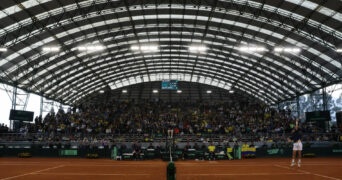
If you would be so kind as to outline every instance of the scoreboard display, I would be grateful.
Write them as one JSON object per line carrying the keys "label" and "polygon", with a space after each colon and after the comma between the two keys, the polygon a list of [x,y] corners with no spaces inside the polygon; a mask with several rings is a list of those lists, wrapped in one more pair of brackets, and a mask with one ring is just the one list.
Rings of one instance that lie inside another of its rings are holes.
{"label": "scoreboard display", "polygon": [[330,111],[314,111],[312,112],[307,112],[305,113],[306,117],[306,121],[309,122],[310,122],[323,129],[327,129],[328,127],[327,123],[331,120]]}
{"label": "scoreboard display", "polygon": [[161,85],[161,89],[164,90],[178,90],[178,80],[162,80]]}
{"label": "scoreboard display", "polygon": [[331,119],[330,115],[330,111],[314,111],[312,112],[308,112],[304,113],[306,114],[306,121],[312,122],[313,121],[330,121]]}
{"label": "scoreboard display", "polygon": [[13,120],[22,121],[31,122],[33,121],[34,113],[34,112],[29,111],[15,110],[11,109],[10,112],[9,120]]}

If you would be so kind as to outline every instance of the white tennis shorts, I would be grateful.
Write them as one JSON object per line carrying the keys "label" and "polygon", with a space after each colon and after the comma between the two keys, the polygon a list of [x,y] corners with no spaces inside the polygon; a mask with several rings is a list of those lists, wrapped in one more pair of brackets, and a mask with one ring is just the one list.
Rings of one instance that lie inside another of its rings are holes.
{"label": "white tennis shorts", "polygon": [[302,141],[299,141],[293,144],[293,150],[299,151],[298,150],[302,151],[303,146],[301,142]]}

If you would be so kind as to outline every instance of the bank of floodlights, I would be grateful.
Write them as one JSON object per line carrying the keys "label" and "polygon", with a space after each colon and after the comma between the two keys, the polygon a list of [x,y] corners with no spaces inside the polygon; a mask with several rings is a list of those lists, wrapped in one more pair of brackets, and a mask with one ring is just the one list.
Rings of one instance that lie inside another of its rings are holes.
{"label": "bank of floodlights", "polygon": [[250,53],[257,52],[264,52],[268,50],[264,47],[260,46],[242,46],[238,48],[239,51],[244,52]]}
{"label": "bank of floodlights", "polygon": [[0,47],[0,52],[6,52],[7,50],[8,49],[4,47]]}
{"label": "bank of floodlights", "polygon": [[101,45],[89,45],[85,46],[79,46],[76,48],[80,51],[88,52],[92,52],[103,51],[105,48],[105,46]]}
{"label": "bank of floodlights", "polygon": [[157,45],[132,45],[131,48],[132,51],[139,52],[147,53],[151,52],[155,52],[159,51],[159,49]]}
{"label": "bank of floodlights", "polygon": [[49,47],[44,47],[41,49],[45,52],[59,52],[60,51],[60,47],[56,47],[53,46]]}
{"label": "bank of floodlights", "polygon": [[300,48],[294,47],[275,47],[274,50],[275,52],[282,53],[298,53],[302,50]]}
{"label": "bank of floodlights", "polygon": [[193,53],[202,53],[207,51],[207,47],[204,45],[193,45],[189,46],[189,51]]}

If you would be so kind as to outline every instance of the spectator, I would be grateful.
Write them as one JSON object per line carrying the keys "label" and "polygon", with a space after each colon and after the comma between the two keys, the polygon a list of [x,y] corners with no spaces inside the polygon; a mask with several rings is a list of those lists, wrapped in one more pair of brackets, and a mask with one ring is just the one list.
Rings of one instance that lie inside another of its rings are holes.
{"label": "spectator", "polygon": [[212,141],[208,147],[209,160],[211,160],[211,159],[215,160],[215,155],[216,147],[213,143]]}
{"label": "spectator", "polygon": [[139,143],[138,142],[134,142],[132,146],[133,154],[133,159],[136,160],[140,159],[141,149],[141,147]]}

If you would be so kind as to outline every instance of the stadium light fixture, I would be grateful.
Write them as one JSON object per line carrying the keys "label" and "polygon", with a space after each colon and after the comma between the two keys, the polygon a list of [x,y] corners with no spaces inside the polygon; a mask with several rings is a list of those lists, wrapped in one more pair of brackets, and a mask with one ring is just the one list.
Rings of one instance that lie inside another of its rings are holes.
{"label": "stadium light fixture", "polygon": [[191,52],[198,53],[205,52],[207,49],[208,48],[204,45],[192,45],[190,46],[189,47],[189,51]]}
{"label": "stadium light fixture", "polygon": [[84,51],[91,52],[101,51],[105,49],[105,46],[101,45],[91,45],[87,46],[78,46],[78,50],[80,51]]}
{"label": "stadium light fixture", "polygon": [[41,49],[45,52],[59,52],[60,51],[60,47],[44,47]]}
{"label": "stadium light fixture", "polygon": [[211,90],[207,90],[206,92],[207,94],[211,94],[213,92]]}
{"label": "stadium light fixture", "polygon": [[278,47],[274,48],[275,53],[276,52],[280,52],[279,53],[281,52],[290,53],[298,53],[302,50],[300,48],[294,47],[295,48],[287,47]]}
{"label": "stadium light fixture", "polygon": [[132,45],[131,48],[131,50],[135,51],[139,51],[140,50],[140,46],[136,45]]}
{"label": "stadium light fixture", "polygon": [[238,48],[240,50],[238,51],[245,52],[263,52],[268,50],[264,47],[260,46],[242,46]]}
{"label": "stadium light fixture", "polygon": [[124,89],[123,88],[122,93],[127,93],[127,91],[128,90]]}
{"label": "stadium light fixture", "polygon": [[157,52],[159,50],[157,45],[132,45],[131,48],[132,51],[140,51],[144,53],[153,52]]}
{"label": "stadium light fixture", "polygon": [[0,47],[0,52],[6,52],[7,50],[8,49],[4,47]]}
{"label": "stadium light fixture", "polygon": [[158,93],[158,90],[154,89],[153,92],[154,93]]}
{"label": "stadium light fixture", "polygon": [[177,90],[177,93],[182,93],[182,90]]}

